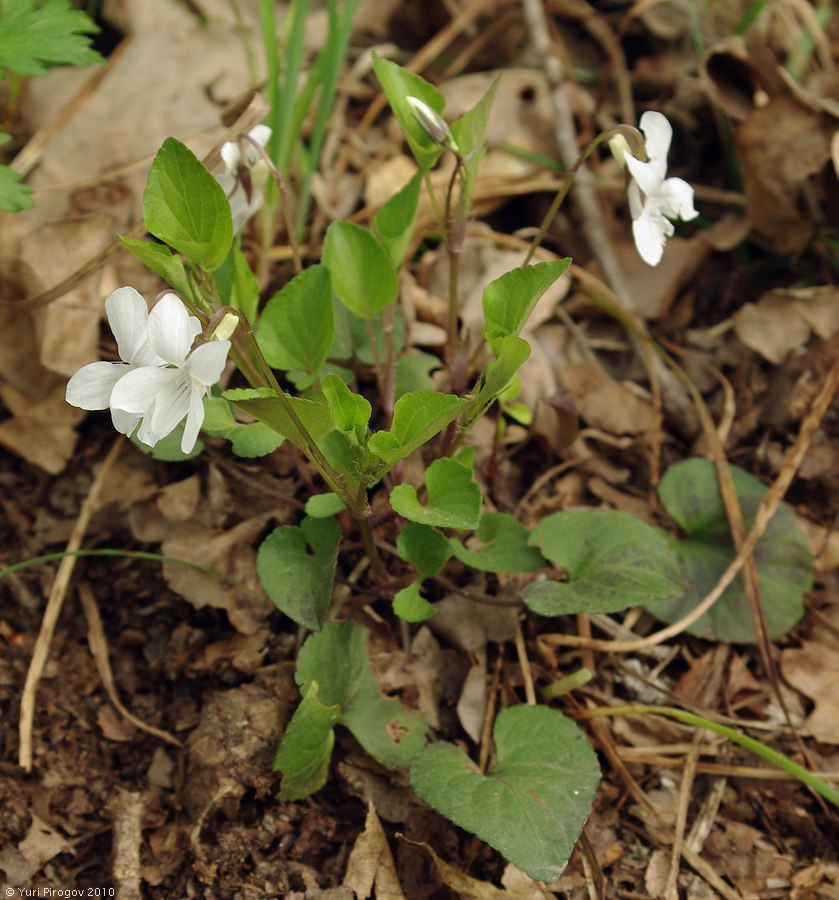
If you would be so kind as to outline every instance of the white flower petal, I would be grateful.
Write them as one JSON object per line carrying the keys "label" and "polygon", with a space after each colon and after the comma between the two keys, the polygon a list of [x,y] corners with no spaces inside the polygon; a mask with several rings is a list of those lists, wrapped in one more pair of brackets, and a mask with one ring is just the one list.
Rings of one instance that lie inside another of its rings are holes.
{"label": "white flower petal", "polygon": [[[271,129],[267,126],[263,125],[256,125],[249,133],[249,137],[258,144],[262,148],[266,147],[272,133]],[[250,142],[247,142],[246,151],[245,153],[248,165],[252,167],[256,165],[260,162],[264,162],[262,155]]]}
{"label": "white flower petal", "polygon": [[115,386],[111,394],[110,403],[112,408],[142,415],[152,410],[156,403],[173,390],[173,385],[183,380],[184,374],[181,370],[170,368],[142,367],[128,372]]}
{"label": "white flower petal", "polygon": [[632,177],[644,194],[649,195],[654,193],[660,188],[666,169],[660,171],[656,163],[652,162],[642,162],[627,152],[625,152],[626,163]]}
{"label": "white flower petal", "polygon": [[671,224],[661,217],[654,216],[649,207],[645,207],[641,215],[633,221],[632,228],[635,244],[639,254],[644,261],[652,266],[657,265],[661,259],[667,235],[661,223]]}
{"label": "white flower petal", "polygon": [[226,173],[233,175],[236,173],[241,160],[241,153],[237,142],[225,142],[222,146],[220,153],[223,162],[225,166]]}
{"label": "white flower petal", "polygon": [[230,341],[223,340],[208,342],[197,347],[187,358],[184,368],[191,376],[207,389],[218,382],[224,369],[227,357],[231,346]]}
{"label": "white flower petal", "polygon": [[266,147],[272,135],[272,129],[268,126],[264,124],[257,124],[249,133],[250,137],[262,147]]}
{"label": "white flower petal", "polygon": [[146,357],[156,358],[148,343],[148,309],[145,300],[133,287],[125,286],[113,291],[105,302],[105,306],[110,326],[117,342],[120,358],[135,365],[154,364],[152,358],[146,363]]}
{"label": "white flower petal", "polygon": [[68,403],[76,407],[89,410],[108,409],[112,391],[117,382],[131,370],[127,364],[100,361],[86,365],[71,377],[67,385],[65,398]]}
{"label": "white flower petal", "polygon": [[151,421],[151,427],[159,439],[166,437],[184,418],[190,410],[190,399],[194,389],[192,379],[184,372],[180,370],[178,379],[169,383],[159,395],[152,412]]}
{"label": "white flower petal", "polygon": [[200,324],[196,318],[191,316],[182,301],[173,293],[167,293],[156,304],[149,315],[149,341],[155,352],[167,362],[178,366],[182,366],[194,339],[201,329]]}
{"label": "white flower petal", "polygon": [[649,110],[642,115],[638,125],[645,136],[645,145],[648,157],[653,164],[658,166],[660,173],[659,180],[663,180],[666,170],[666,162],[673,134],[672,127],[666,117],[657,111]]}
{"label": "white flower petal", "polygon": [[151,423],[151,416],[150,414],[141,420],[139,429],[137,433],[137,438],[144,444],[150,447],[154,447],[161,437],[152,430]]}
{"label": "white flower petal", "polygon": [[133,432],[140,420],[140,416],[117,409],[111,408],[111,416],[114,427],[119,433],[131,436]]}
{"label": "white flower petal", "polygon": [[189,409],[183,434],[181,444],[181,451],[184,453],[190,453],[194,447],[204,419],[204,410],[203,399],[201,393],[193,389],[189,398]]}
{"label": "white flower petal", "polygon": [[698,213],[694,206],[694,189],[681,178],[672,177],[664,181],[659,191],[659,205],[662,212],[670,218],[679,218],[684,221],[689,221],[697,217]]}
{"label": "white flower petal", "polygon": [[644,202],[642,193],[637,183],[632,179],[628,186],[627,191],[630,213],[633,220],[639,218],[643,212]]}

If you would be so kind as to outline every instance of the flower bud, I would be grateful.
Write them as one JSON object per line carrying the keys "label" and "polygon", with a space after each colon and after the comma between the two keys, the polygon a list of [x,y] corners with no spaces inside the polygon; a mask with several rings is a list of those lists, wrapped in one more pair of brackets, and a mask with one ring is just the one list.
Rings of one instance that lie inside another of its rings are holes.
{"label": "flower bud", "polygon": [[407,96],[407,100],[416,119],[433,141],[449,148],[454,152],[459,152],[448,125],[438,113],[424,102],[413,96]]}
{"label": "flower bud", "polygon": [[238,316],[231,312],[227,312],[213,331],[210,339],[220,341],[225,340],[229,340],[239,323]]}
{"label": "flower bud", "polygon": [[624,152],[631,152],[629,145],[623,134],[617,132],[608,142],[609,148],[613,156],[621,168],[625,168],[626,164]]}

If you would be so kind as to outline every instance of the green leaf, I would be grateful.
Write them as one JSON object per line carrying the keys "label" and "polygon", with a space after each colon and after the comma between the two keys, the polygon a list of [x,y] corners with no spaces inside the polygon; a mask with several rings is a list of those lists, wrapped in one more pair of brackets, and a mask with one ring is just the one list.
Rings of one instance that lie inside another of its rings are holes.
{"label": "green leaf", "polygon": [[438,574],[452,554],[448,538],[430,526],[412,522],[408,522],[397,536],[396,543],[400,557],[411,565],[424,579]]}
{"label": "green leaf", "polygon": [[[337,299],[333,307],[336,330],[329,356],[335,359],[349,359],[353,357],[367,365],[374,365],[376,359],[385,359],[385,336],[381,317],[365,320],[354,315],[342,304]],[[393,311],[392,331],[390,341],[392,354],[398,353],[405,344],[405,322],[401,309],[397,306]],[[371,325],[375,341],[376,353],[374,354],[370,335]],[[346,381],[355,377],[351,375]]]}
{"label": "green leaf", "polygon": [[547,516],[531,531],[530,544],[539,548],[544,556],[562,568],[568,576],[568,581],[534,582],[523,591],[522,598],[528,607],[539,614],[552,616],[569,614],[614,612],[680,594],[683,589],[678,561],[669,547],[666,533],[619,511],[590,509],[565,511]]}
{"label": "green leaf", "polygon": [[182,462],[195,458],[203,452],[205,446],[203,442],[198,440],[190,452],[184,453],[181,449],[181,443],[186,422],[181,422],[175,429],[151,447],[141,442],[136,436],[136,431],[130,438],[131,442],[143,452],[156,460],[167,462]]}
{"label": "green leaf", "polygon": [[452,422],[468,401],[454,395],[442,394],[432,391],[414,391],[403,395],[395,404],[391,430],[380,431],[371,436],[367,447],[386,462],[392,464],[405,457],[424,444]]}
{"label": "green leaf", "polygon": [[23,182],[20,174],[6,165],[0,165],[0,211],[15,212],[34,207],[35,203],[31,195],[33,190]]}
{"label": "green leaf", "polygon": [[486,152],[486,135],[490,112],[500,78],[496,77],[488,90],[478,103],[451,125],[451,131],[459,149],[460,154],[465,160],[462,170],[463,173],[458,200],[458,209],[462,211],[460,217],[464,223],[471,206],[472,196],[479,168]]}
{"label": "green leaf", "polygon": [[[307,449],[306,441],[275,392],[269,388],[258,389],[233,389],[224,392],[223,396],[242,410],[265,424],[303,450]],[[285,395],[303,425],[315,441],[321,438],[334,429],[331,415],[328,407],[324,404],[301,398]]]}
{"label": "green leaf", "polygon": [[262,312],[256,331],[257,341],[270,366],[284,370],[301,370],[314,374],[323,364],[332,342],[334,329],[331,282],[328,272],[324,265],[315,265],[298,274],[270,299]]}
{"label": "green leaf", "polygon": [[395,396],[397,400],[406,393],[422,390],[430,390],[434,387],[430,374],[432,370],[440,368],[442,364],[437,356],[419,351],[411,350],[399,356],[396,366],[395,391]]}
{"label": "green leaf", "polygon": [[325,784],[334,742],[334,727],[340,715],[340,706],[323,706],[318,697],[318,683],[313,681],[286,727],[274,761],[273,768],[282,772],[283,777],[278,798],[282,801],[302,800],[318,790]]}
{"label": "green leaf", "polygon": [[334,293],[354,315],[366,319],[376,315],[396,299],[398,282],[387,252],[370,232],[355,223],[344,221],[333,221],[327,229],[322,259],[331,276]]}
{"label": "green leaf", "polygon": [[175,254],[165,245],[124,236],[119,236],[120,242],[145,265],[163,279],[176,291],[188,298],[192,298],[192,287],[190,283],[181,257]]}
{"label": "green leaf", "polygon": [[270,598],[281,611],[302,626],[317,631],[323,627],[331,600],[338,546],[342,535],[341,526],[333,519],[317,519],[306,517],[299,526],[282,526],[270,534],[260,547],[257,556],[257,570],[260,582]]}
{"label": "green leaf", "polygon": [[467,429],[480,418],[510,383],[519,367],[530,357],[531,349],[527,341],[514,335],[509,335],[497,339],[494,343],[494,350],[498,358],[490,363],[471,403],[470,409],[464,417],[464,427]]}
{"label": "green leaf", "polygon": [[410,785],[425,804],[498,850],[508,860],[537,881],[552,882],[560,877],[593,805],[600,778],[596,757],[579,726],[558,712],[543,706],[516,706],[499,713],[493,730],[497,761],[485,776],[461,749],[449,743],[438,743],[424,749],[411,764]]}
{"label": "green leaf", "polygon": [[512,269],[488,285],[483,293],[483,305],[485,321],[485,336],[492,345],[499,338],[509,335],[518,335],[539,300],[547,290],[569,267],[572,259],[566,258]]}
{"label": "green leaf", "polygon": [[284,439],[274,430],[260,422],[246,424],[237,422],[234,418],[229,402],[221,397],[209,397],[204,399],[205,416],[202,430],[211,436],[220,437],[230,440],[234,453],[243,458],[255,458],[264,456],[272,452],[282,444]]}
{"label": "green leaf", "polygon": [[282,445],[284,438],[273,429],[261,422],[237,423],[236,427],[226,436],[231,442],[231,446],[235,455],[241,458],[260,458],[271,453]]}
{"label": "green leaf", "polygon": [[328,375],[323,379],[322,388],[323,393],[330,408],[335,428],[344,433],[350,433],[365,428],[370,418],[372,410],[370,403],[363,397],[352,392],[342,380],[337,375]]}
{"label": "green leaf", "polygon": [[422,177],[422,172],[417,172],[409,182],[383,205],[374,217],[374,226],[384,247],[387,251],[393,268],[399,270],[412,237],[415,223]]}
{"label": "green leaf", "polygon": [[233,242],[224,263],[213,274],[214,279],[222,305],[228,305],[242,312],[251,324],[256,321],[259,298],[259,283],[249,266],[246,258],[237,242]]}
{"label": "green leaf", "polygon": [[331,517],[344,509],[345,507],[343,500],[336,494],[332,492],[316,494],[309,497],[306,502],[305,507],[305,512],[307,516],[318,519]]}
{"label": "green leaf", "polygon": [[40,3],[33,0],[4,0],[0,6],[0,69],[8,69],[23,77],[37,77],[45,74],[50,66],[63,65],[82,67],[105,61],[91,46],[89,35],[98,33],[100,29],[86,13],[73,8],[69,0],[46,0]]}
{"label": "green leaf", "polygon": [[388,60],[382,58],[373,51],[372,58],[374,70],[396,116],[408,143],[421,169],[426,170],[433,166],[442,152],[442,147],[434,142],[416,118],[407,100],[408,95],[416,97],[438,113],[442,114],[445,104],[444,96],[432,85],[420,76]]}
{"label": "green leaf", "polygon": [[509,335],[498,339],[495,343],[495,351],[497,358],[488,365],[486,372],[484,384],[481,392],[494,397],[502,393],[509,384],[520,367],[530,358],[531,348],[528,341],[514,335]]}
{"label": "green leaf", "polygon": [[404,484],[394,487],[389,498],[392,508],[400,515],[414,522],[427,525],[460,529],[478,528],[482,498],[480,487],[473,480],[471,471],[452,458],[442,458],[434,461],[426,470],[424,480],[427,491],[427,502],[423,506],[419,501],[416,490],[412,485]]}
{"label": "green leaf", "polygon": [[528,544],[529,535],[525,527],[511,515],[500,513],[487,513],[482,516],[475,536],[483,543],[479,550],[469,549],[456,538],[450,539],[450,548],[454,555],[463,563],[481,571],[500,572],[531,572],[549,565],[546,559],[533,547]]}
{"label": "green leaf", "polygon": [[[662,504],[680,527],[684,536],[672,543],[682,566],[687,585],[684,595],[673,599],[645,603],[646,608],[657,618],[667,623],[674,622],[695,606],[709,592],[735,556],[733,544],[719,489],[715,466],[710,460],[695,458],[671,467],[662,480],[659,493]],[[753,551],[770,639],[777,640],[787,633],[803,616],[802,594],[811,588],[813,567],[809,545],[792,510],[782,502]],[[742,577],[738,576],[711,609],[688,629],[690,633],[713,640],[748,643],[755,642],[754,624]],[[758,506],[766,492],[766,487],[759,479],[738,467],[730,466],[747,529],[751,529]]]}
{"label": "green leaf", "polygon": [[411,623],[417,623],[425,620],[434,615],[435,611],[434,607],[420,595],[420,582],[414,582],[401,589],[393,597],[393,611],[402,620]]}
{"label": "green leaf", "polygon": [[152,164],[143,198],[143,213],[147,228],[152,234],[184,255],[192,262],[210,271],[215,270],[225,262],[232,241],[233,229],[229,203],[221,186],[189,149],[183,144],[172,137],[165,139]]}
{"label": "green leaf", "polygon": [[348,728],[367,752],[382,764],[393,769],[405,769],[424,744],[425,721],[422,717],[408,713],[397,700],[385,698],[380,692],[370,667],[366,644],[368,631],[356,623],[329,621],[319,634],[311,635],[301,648],[295,679],[301,687],[312,681],[318,681],[321,702],[327,706],[338,705],[341,710],[338,723]]}

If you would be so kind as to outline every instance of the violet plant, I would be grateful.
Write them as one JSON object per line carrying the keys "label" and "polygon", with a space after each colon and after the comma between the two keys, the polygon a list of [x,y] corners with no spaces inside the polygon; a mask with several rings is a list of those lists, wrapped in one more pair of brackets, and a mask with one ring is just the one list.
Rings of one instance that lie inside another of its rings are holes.
{"label": "violet plant", "polygon": [[[162,244],[125,240],[126,246],[172,286],[148,313],[138,292],[124,286],[109,297],[106,306],[122,363],[92,362],[69,381],[67,400],[88,409],[110,409],[116,429],[152,447],[174,433],[184,455],[196,451],[198,432],[230,439],[235,453],[259,457],[288,441],[317,468],[326,490],[308,498],[299,524],[279,527],[266,538],[257,555],[260,580],[277,609],[311,633],[300,650],[296,675],[302,697],[277,751],[281,800],[302,799],[323,787],[328,775],[336,725],[349,728],[366,751],[386,768],[410,771],[410,783],[421,800],[481,838],[534,878],[548,882],[560,876],[594,802],[600,777],[596,757],[578,724],[546,705],[519,705],[501,712],[494,723],[494,764],[482,773],[461,748],[443,741],[426,744],[427,722],[379,692],[366,655],[367,631],[333,598],[338,561],[362,544],[371,586],[391,600],[391,613],[410,626],[436,612],[424,595],[452,558],[478,571],[499,573],[553,571],[563,577],[536,578],[520,593],[524,607],[541,616],[616,612],[637,605],[669,610],[684,593],[684,566],[668,533],[614,510],[571,510],[548,515],[531,531],[509,514],[487,511],[467,440],[471,428],[503,395],[531,351],[521,332],[540,297],[569,268],[569,258],[524,264],[493,281],[483,293],[483,351],[467,361],[459,343],[457,258],[462,248],[494,90],[455,123],[443,120],[443,96],[420,76],[376,56],[373,65],[417,162],[418,174],[377,212],[369,229],[348,221],[332,221],[326,232],[322,259],[296,275],[264,304],[239,247],[238,234],[259,207],[272,169],[258,148],[269,145],[270,132],[263,127],[222,150],[226,169],[214,177],[181,142],[168,138],[152,164],[143,204],[147,228]],[[451,262],[447,392],[431,381],[428,362],[405,346],[398,277],[414,235],[421,186],[444,152],[455,155],[453,174],[443,196],[432,197]],[[647,138],[627,125],[602,135],[584,153],[620,134],[629,173],[633,234],[642,258],[655,265],[673,228],[669,219],[694,217],[692,190],[683,180],[664,178],[671,131],[663,116],[647,112],[640,122]],[[391,514],[385,535],[371,524],[372,494],[385,494]],[[414,455],[425,463],[421,484],[403,481],[403,461]],[[245,386],[214,388],[228,357]],[[377,389],[363,394],[356,373],[373,368]]]}

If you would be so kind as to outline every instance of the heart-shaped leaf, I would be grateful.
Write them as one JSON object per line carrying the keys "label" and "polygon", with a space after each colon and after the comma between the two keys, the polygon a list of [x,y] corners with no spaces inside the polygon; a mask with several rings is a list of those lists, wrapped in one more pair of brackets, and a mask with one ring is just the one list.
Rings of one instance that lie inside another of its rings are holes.
{"label": "heart-shaped leaf", "polygon": [[411,564],[424,579],[438,574],[452,554],[448,539],[442,534],[430,526],[412,522],[408,522],[396,538],[397,548],[402,559]]}
{"label": "heart-shaped leaf", "polygon": [[528,544],[529,535],[525,527],[511,515],[500,513],[488,513],[483,516],[475,535],[482,543],[479,549],[470,549],[455,538],[450,539],[450,549],[460,561],[476,569],[493,572],[530,572],[548,565],[547,561],[538,550]]}
{"label": "heart-shaped leaf", "polygon": [[595,613],[613,612],[680,594],[683,590],[680,568],[665,533],[619,511],[589,509],[560,512],[546,517],[531,532],[529,543],[539,548],[543,555],[565,571],[569,581],[534,582],[525,589],[521,597],[528,607],[537,613],[554,616],[584,612]]}
{"label": "heart-shaped leaf", "polygon": [[578,726],[560,713],[543,706],[515,706],[497,715],[493,731],[497,762],[485,776],[461,749],[444,741],[425,748],[411,764],[410,784],[419,797],[429,806],[495,848],[511,862],[534,879],[554,882],[562,873],[593,804],[600,777],[596,756]]}
{"label": "heart-shaped leaf", "polygon": [[320,519],[305,517],[299,526],[283,526],[272,532],[260,546],[257,557],[257,569],[260,582],[277,607],[297,623],[313,630],[320,630],[325,622],[331,600],[337,552],[342,532],[339,524],[333,519]]}
{"label": "heart-shaped leaf", "polygon": [[283,773],[279,800],[292,801],[303,799],[320,789],[326,782],[329,764],[334,743],[334,726],[339,719],[340,706],[324,706],[318,696],[318,683],[313,681],[287,726],[273,764],[274,769]]}
{"label": "heart-shaped leaf", "polygon": [[405,769],[424,744],[425,721],[422,717],[408,713],[397,700],[383,697],[371,670],[366,644],[368,632],[361,626],[351,622],[329,621],[321,632],[308,638],[300,651],[295,679],[302,689],[310,682],[318,681],[320,702],[326,706],[338,705],[341,709],[338,723],[348,728],[368,753],[384,765],[394,769]]}
{"label": "heart-shaped leaf", "polygon": [[[709,592],[735,556],[729,527],[720,495],[715,466],[710,460],[695,458],[671,467],[662,480],[659,493],[663,505],[685,534],[674,546],[683,568],[687,587],[682,596],[645,603],[646,608],[657,618],[669,623],[679,620]],[[812,557],[808,543],[791,509],[781,503],[754,551],[761,594],[764,603],[769,637],[775,641],[787,633],[803,616],[802,594],[812,585]],[[714,640],[751,643],[756,640],[751,608],[743,586],[742,575],[738,576],[711,609],[687,630],[691,633]],[[747,529],[751,528],[759,504],[767,489],[758,478],[735,466],[730,468]]]}
{"label": "heart-shaped leaf", "polygon": [[477,528],[479,521],[482,497],[480,489],[473,479],[471,471],[452,458],[441,458],[433,462],[425,472],[424,479],[427,490],[427,502],[421,505],[415,487],[407,484],[398,485],[390,492],[390,504],[398,514],[414,522],[432,526],[466,529]]}
{"label": "heart-shaped leaf", "polygon": [[395,594],[393,600],[393,611],[400,618],[407,622],[415,623],[423,621],[434,615],[435,610],[433,606],[420,595],[420,582],[413,582]]}

